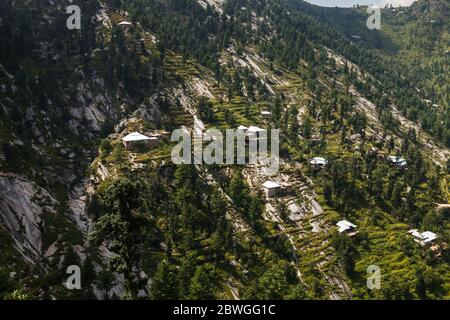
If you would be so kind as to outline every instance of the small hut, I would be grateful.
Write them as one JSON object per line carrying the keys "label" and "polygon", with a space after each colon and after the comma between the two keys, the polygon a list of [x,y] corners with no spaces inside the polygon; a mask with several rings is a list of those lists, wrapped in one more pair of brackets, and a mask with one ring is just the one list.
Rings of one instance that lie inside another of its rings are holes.
{"label": "small hut", "polygon": [[122,140],[126,150],[132,151],[141,148],[152,148],[158,145],[159,141],[160,140],[156,137],[149,137],[142,134],[138,132],[134,132],[122,138]]}
{"label": "small hut", "polygon": [[266,181],[263,185],[264,190],[268,198],[272,198],[278,195],[281,191],[281,185],[275,182],[271,181]]}

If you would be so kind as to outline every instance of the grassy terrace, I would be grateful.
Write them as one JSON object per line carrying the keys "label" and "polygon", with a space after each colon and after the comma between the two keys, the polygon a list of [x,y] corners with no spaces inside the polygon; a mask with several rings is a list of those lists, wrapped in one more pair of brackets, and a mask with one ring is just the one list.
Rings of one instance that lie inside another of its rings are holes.
{"label": "grassy terrace", "polygon": [[212,101],[215,114],[215,118],[213,124],[219,129],[228,129],[232,123],[226,123],[226,115],[227,109],[231,116],[234,120],[236,125],[246,125],[244,126],[257,125],[261,121],[260,116],[260,111],[267,107],[267,103],[262,103],[258,105],[251,103],[242,97],[236,96],[231,101],[221,102],[214,100]]}
{"label": "grassy terrace", "polygon": [[188,78],[194,76],[200,76],[202,71],[201,68],[194,61],[185,59],[181,56],[169,51],[166,60],[165,58],[164,69],[167,70],[170,77],[170,79],[175,79],[178,77],[184,78]]}
{"label": "grassy terrace", "polygon": [[[421,247],[418,243],[414,242],[411,236],[407,233],[412,227],[407,224],[399,222],[387,212],[379,211],[381,216],[375,225],[370,219],[370,213],[365,209],[359,209],[348,219],[357,224],[359,233],[368,235],[367,241],[356,241],[358,254],[355,265],[355,273],[349,276],[353,286],[353,293],[356,298],[369,298],[374,296],[366,287],[367,268],[371,265],[377,265],[381,268],[382,282],[394,279],[412,287],[416,284],[418,270],[424,267],[423,259],[426,255],[433,257],[433,253],[429,247]],[[307,260],[303,265],[321,260],[314,254],[322,250],[330,250],[328,242],[324,245],[320,242],[326,238],[315,235],[303,240],[302,244],[311,243],[312,248],[323,246],[321,249],[313,250],[311,255],[302,245],[302,258]],[[326,205],[322,195],[316,199],[323,207],[327,220],[334,223],[342,217]],[[445,264],[439,264],[438,268],[442,273],[444,282],[443,291],[448,293],[450,274],[450,267]],[[338,262],[334,258],[326,263],[327,268]],[[320,195],[322,191],[318,186],[317,190]],[[450,298],[447,293],[446,299]]]}

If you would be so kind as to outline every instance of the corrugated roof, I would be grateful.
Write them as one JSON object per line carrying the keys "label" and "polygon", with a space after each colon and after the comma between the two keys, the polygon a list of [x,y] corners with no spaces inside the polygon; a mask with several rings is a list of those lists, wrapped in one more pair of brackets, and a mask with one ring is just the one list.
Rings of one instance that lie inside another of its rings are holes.
{"label": "corrugated roof", "polygon": [[425,231],[427,232],[423,232],[422,235],[425,239],[424,241],[427,242],[435,240],[437,237],[438,236],[434,233],[429,231]]}
{"label": "corrugated roof", "polygon": [[413,229],[408,232],[412,235],[412,236],[424,243],[427,243],[433,241],[437,238],[437,235],[435,233],[428,231],[422,232],[422,233],[417,230],[418,229]]}
{"label": "corrugated roof", "polygon": [[388,161],[389,161],[399,166],[406,166],[407,164],[407,162],[404,158],[396,156],[388,156]]}
{"label": "corrugated roof", "polygon": [[122,138],[123,141],[128,142],[137,141],[154,140],[158,138],[154,137],[149,137],[142,134],[138,132],[134,132]]}
{"label": "corrugated roof", "polygon": [[328,164],[328,161],[324,158],[320,157],[316,157],[312,159],[311,158],[310,164],[315,165],[324,165]]}
{"label": "corrugated roof", "polygon": [[340,228],[337,230],[341,233],[343,232],[357,227],[356,225],[350,222],[345,220],[340,220],[336,225]]}
{"label": "corrugated roof", "polygon": [[263,184],[263,188],[264,187],[268,189],[278,188],[282,186],[281,185],[275,182],[271,181],[267,181]]}

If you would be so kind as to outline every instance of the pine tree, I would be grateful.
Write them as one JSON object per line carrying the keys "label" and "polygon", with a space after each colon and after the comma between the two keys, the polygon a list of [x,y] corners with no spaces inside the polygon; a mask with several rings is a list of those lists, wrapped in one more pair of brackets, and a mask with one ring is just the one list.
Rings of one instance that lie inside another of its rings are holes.
{"label": "pine tree", "polygon": [[211,265],[207,264],[202,266],[197,267],[194,276],[190,282],[189,291],[189,298],[195,300],[215,299],[214,293],[215,289],[216,276],[214,271]]}
{"label": "pine tree", "polygon": [[331,205],[332,201],[333,191],[332,186],[328,183],[327,182],[324,186],[323,191],[324,198],[328,205]]}
{"label": "pine tree", "polygon": [[97,220],[94,231],[89,235],[90,241],[98,245],[107,242],[114,253],[118,254],[111,259],[111,266],[117,272],[124,274],[127,293],[133,297],[136,295],[135,285],[132,270],[137,264],[140,259],[139,246],[141,236],[140,231],[141,227],[146,224],[146,218],[134,211],[138,208],[141,203],[139,194],[142,188],[139,182],[133,182],[128,179],[118,179],[109,185],[102,197],[102,202],[105,209],[106,213]]}
{"label": "pine tree", "polygon": [[152,280],[151,287],[150,291],[152,299],[159,300],[174,300],[179,298],[177,273],[175,271],[176,269],[169,264],[165,259],[159,265],[155,274]]}

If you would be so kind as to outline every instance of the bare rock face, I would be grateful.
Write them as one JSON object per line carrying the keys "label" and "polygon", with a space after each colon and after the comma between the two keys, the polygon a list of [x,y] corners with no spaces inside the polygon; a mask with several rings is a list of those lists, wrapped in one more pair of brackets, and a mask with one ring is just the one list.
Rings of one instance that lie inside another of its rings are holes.
{"label": "bare rock face", "polygon": [[74,187],[69,194],[69,206],[71,210],[72,216],[71,216],[74,221],[83,234],[88,234],[93,223],[91,219],[87,216],[87,212],[86,208],[87,198],[85,190],[89,183],[89,179],[85,178],[82,182]]}
{"label": "bare rock face", "polygon": [[41,229],[43,222],[42,216],[47,212],[55,212],[57,201],[44,189],[38,186],[34,183],[16,175],[0,173],[0,223],[10,232],[16,248],[26,261],[33,263],[38,261],[42,255],[42,236]]}

